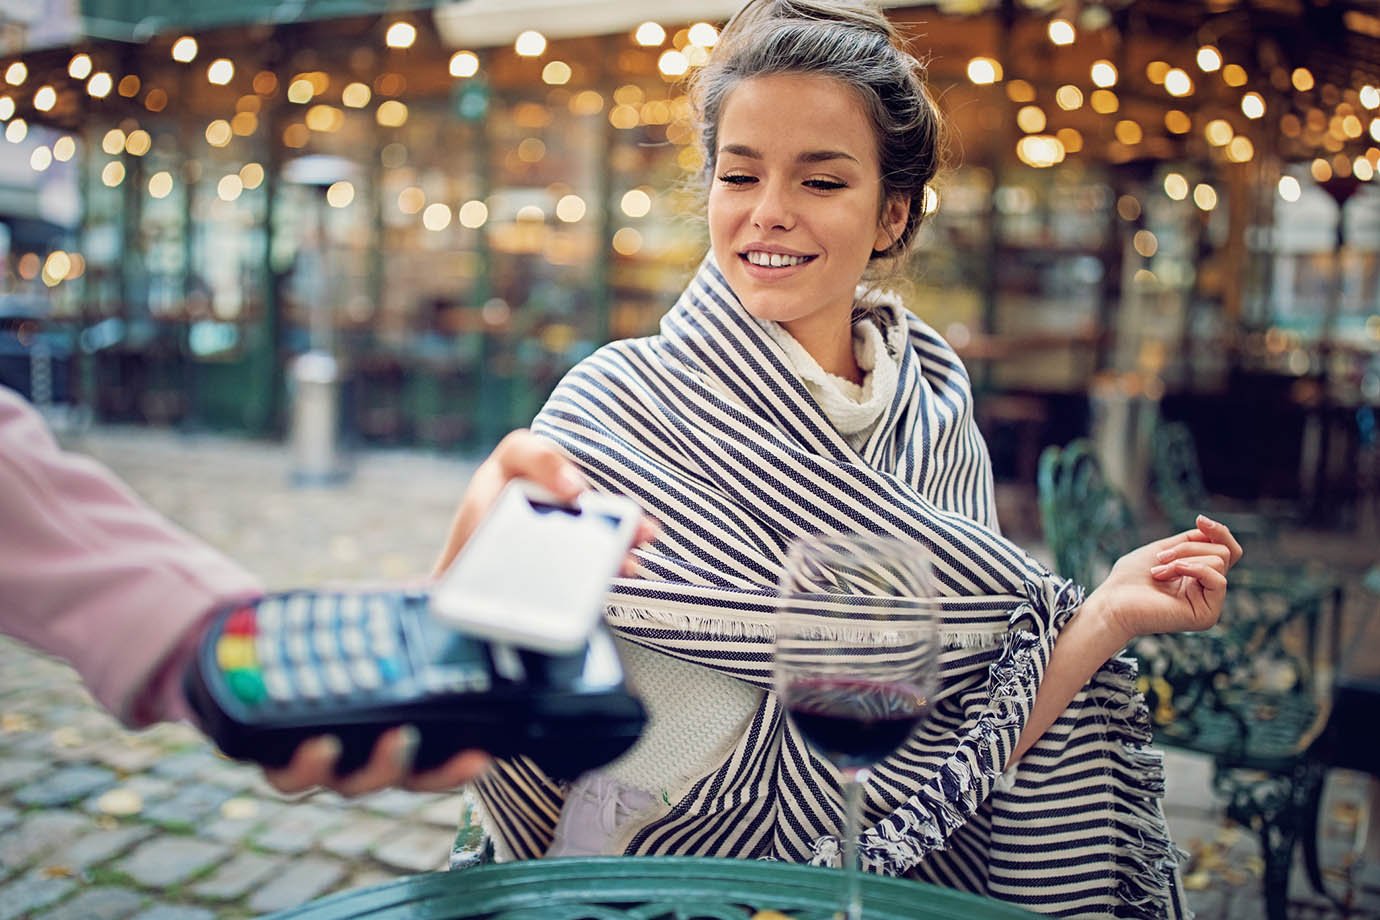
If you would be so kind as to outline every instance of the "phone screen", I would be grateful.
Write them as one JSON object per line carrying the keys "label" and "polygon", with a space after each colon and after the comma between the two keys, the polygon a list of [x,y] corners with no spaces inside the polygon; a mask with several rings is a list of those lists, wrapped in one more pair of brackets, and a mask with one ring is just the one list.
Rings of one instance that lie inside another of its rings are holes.
{"label": "phone screen", "polygon": [[533,645],[566,648],[581,643],[601,613],[605,594],[628,548],[639,510],[625,499],[626,513],[606,496],[590,497],[591,507],[570,507],[541,500],[510,486],[439,584],[433,602],[439,615],[451,626],[480,635]]}

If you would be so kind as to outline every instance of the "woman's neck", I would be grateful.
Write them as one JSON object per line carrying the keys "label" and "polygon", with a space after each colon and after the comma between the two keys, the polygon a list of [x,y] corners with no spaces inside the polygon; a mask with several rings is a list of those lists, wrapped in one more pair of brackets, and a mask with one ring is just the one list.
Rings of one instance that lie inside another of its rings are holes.
{"label": "woman's neck", "polygon": [[780,324],[810,355],[827,373],[861,385],[865,375],[857,363],[853,342],[851,315],[847,317],[842,325],[833,317],[815,315]]}

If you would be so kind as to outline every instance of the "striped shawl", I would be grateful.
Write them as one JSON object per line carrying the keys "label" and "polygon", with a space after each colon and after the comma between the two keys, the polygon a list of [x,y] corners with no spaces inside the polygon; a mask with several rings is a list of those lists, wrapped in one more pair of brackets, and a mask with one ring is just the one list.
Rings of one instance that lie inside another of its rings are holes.
{"label": "striped shawl", "polygon": [[[743,308],[709,257],[654,336],[610,344],[569,372],[535,421],[534,429],[562,445],[599,489],[634,496],[663,526],[656,543],[639,551],[640,577],[615,582],[605,619],[623,638],[771,690],[773,598],[790,540],[801,533],[887,534],[917,541],[927,549],[941,596],[942,684],[928,723],[908,744],[876,767],[866,789],[862,859],[871,871],[915,877],[1065,915],[1159,917],[1185,914],[1172,844],[1160,808],[1164,774],[1158,754],[1149,749],[1149,715],[1133,688],[1135,666],[1119,658],[1104,666],[1014,770],[1005,773],[1059,629],[1081,604],[1082,589],[1058,578],[997,532],[989,458],[973,419],[969,381],[959,359],[930,327],[895,306],[910,332],[894,399],[866,443],[856,451],[832,428],[767,334]],[[632,837],[625,852],[830,862],[844,807],[836,773],[796,732],[769,691],[733,751]],[[518,859],[543,856],[562,807],[563,787],[528,760],[499,762],[476,786],[492,830]]]}

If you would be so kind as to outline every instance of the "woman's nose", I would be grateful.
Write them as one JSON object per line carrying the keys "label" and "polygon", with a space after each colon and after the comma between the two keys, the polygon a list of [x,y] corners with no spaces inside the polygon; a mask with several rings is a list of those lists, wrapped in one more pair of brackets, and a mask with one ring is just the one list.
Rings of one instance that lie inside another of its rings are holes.
{"label": "woman's nose", "polygon": [[787,190],[777,183],[768,182],[763,184],[752,212],[752,220],[754,227],[764,230],[779,229],[790,229],[794,223],[794,217]]}

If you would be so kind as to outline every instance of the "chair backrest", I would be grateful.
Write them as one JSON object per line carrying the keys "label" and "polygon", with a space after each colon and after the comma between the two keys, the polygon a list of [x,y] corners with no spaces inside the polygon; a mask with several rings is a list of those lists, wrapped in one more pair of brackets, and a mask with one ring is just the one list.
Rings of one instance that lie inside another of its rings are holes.
{"label": "chair backrest", "polygon": [[1190,527],[1197,512],[1207,507],[1207,492],[1202,478],[1196,442],[1189,428],[1181,422],[1162,422],[1156,429],[1153,440],[1151,480],[1154,496],[1161,510],[1175,527]]}
{"label": "chair backrest", "polygon": [[1040,457],[1037,480],[1040,514],[1046,540],[1054,557],[1056,571],[1091,590],[1100,583],[1117,559],[1138,544],[1138,532],[1134,517],[1124,497],[1105,480],[1100,464],[1088,439],[1077,439],[1064,447],[1048,446]]}

